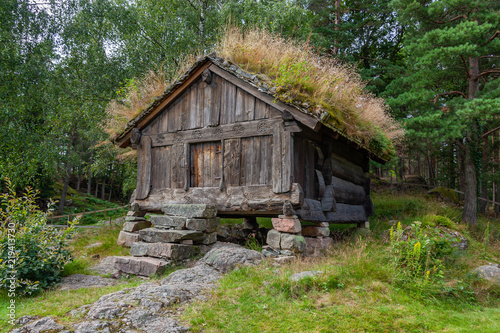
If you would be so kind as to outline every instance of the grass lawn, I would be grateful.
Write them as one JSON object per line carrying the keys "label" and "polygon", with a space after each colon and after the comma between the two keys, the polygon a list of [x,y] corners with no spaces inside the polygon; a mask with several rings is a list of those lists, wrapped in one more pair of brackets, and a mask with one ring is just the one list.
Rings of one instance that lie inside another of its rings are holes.
{"label": "grass lawn", "polygon": [[[370,220],[372,232],[368,237],[353,236],[335,246],[325,257],[300,259],[287,264],[278,265],[268,258],[259,266],[240,268],[224,276],[207,301],[185,305],[183,320],[196,332],[463,332],[500,332],[500,287],[481,281],[469,273],[473,268],[489,262],[499,263],[500,237],[500,223],[494,219],[480,218],[478,227],[471,230],[460,224],[460,209],[420,195],[372,193],[376,213]],[[405,280],[405,276],[394,264],[389,245],[383,236],[395,220],[407,225],[416,220],[425,220],[427,215],[441,215],[453,221],[461,232],[469,236],[470,242],[469,249],[464,252],[456,252],[445,260],[442,283],[424,286]],[[17,300],[17,317],[25,315],[56,316],[61,323],[69,320],[67,312],[95,301],[103,295],[125,288],[139,285],[144,280],[132,278],[117,286],[66,291],[48,290],[36,296]],[[114,255],[128,255],[129,249],[116,246],[116,241],[121,225],[105,225],[98,229],[78,229],[70,245],[75,260],[65,267],[64,275],[79,273],[90,273],[88,269],[104,257]],[[315,277],[293,282],[288,279],[292,274],[310,270],[324,272]],[[8,301],[6,293],[0,293],[0,318],[6,318]],[[6,320],[0,320],[0,333],[12,329]],[[331,230],[345,234],[346,226],[331,225]],[[270,219],[258,219],[260,226],[270,227]],[[241,223],[241,220],[226,219],[223,224]],[[173,266],[166,274],[181,267]]]}
{"label": "grass lawn", "polygon": [[[443,282],[425,287],[405,281],[405,276],[394,266],[388,244],[383,241],[381,234],[391,226],[390,220],[400,221],[406,225],[430,215],[443,215],[459,225],[461,212],[458,208],[436,201],[423,195],[399,195],[376,192],[373,196],[376,214],[371,218],[372,235],[366,238],[352,238],[348,241],[340,243],[324,258],[307,258],[279,266],[269,259],[259,266],[242,268],[226,275],[220,282],[220,287],[212,292],[212,297],[206,302],[199,302],[187,306],[183,319],[197,332],[500,332],[500,288],[469,274],[474,267],[491,262],[498,263],[500,229],[497,221],[481,218],[479,226],[473,230],[469,230],[464,226],[458,225],[459,229],[470,237],[470,248],[465,252],[456,252],[446,260]],[[311,270],[324,272],[318,276],[295,282],[288,280],[293,273]]]}

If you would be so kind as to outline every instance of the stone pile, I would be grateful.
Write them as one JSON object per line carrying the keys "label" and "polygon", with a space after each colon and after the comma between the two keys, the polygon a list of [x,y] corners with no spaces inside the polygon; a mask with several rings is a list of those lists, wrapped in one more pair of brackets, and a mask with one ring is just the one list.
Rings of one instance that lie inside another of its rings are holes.
{"label": "stone pile", "polygon": [[302,227],[299,219],[294,215],[281,215],[277,218],[272,219],[273,229],[268,232],[267,237],[267,243],[270,248],[266,248],[265,253],[274,254],[283,254],[298,253],[310,256],[316,256],[320,255],[331,246],[333,245],[333,240],[330,236],[329,224],[325,221]]}
{"label": "stone pile", "polygon": [[217,208],[213,205],[195,204],[174,204],[166,205],[162,208],[164,215],[150,215],[150,222],[139,216],[134,216],[130,213],[119,236],[118,244],[131,247],[130,251],[131,257],[116,257],[115,268],[124,273],[149,276],[155,274],[160,274],[174,261],[184,260],[200,252],[201,248],[217,242],[217,229],[220,220],[217,216]]}
{"label": "stone pile", "polygon": [[302,228],[302,235],[304,236],[306,244],[306,252],[308,256],[318,256],[323,255],[326,250],[330,248],[333,244],[333,240],[330,236],[329,222],[317,222],[313,225],[309,225]]}
{"label": "stone pile", "polygon": [[133,243],[139,241],[139,231],[143,229],[151,227],[151,222],[144,218],[144,212],[141,212],[138,203],[131,204],[131,210],[127,214],[123,228],[119,235],[117,243],[119,245],[127,247],[131,247]]}
{"label": "stone pile", "polygon": [[[295,215],[281,215],[277,218],[272,219],[273,229],[268,232],[267,237],[267,243],[273,250],[282,254],[291,252],[298,253],[304,253],[306,250],[306,243],[304,238],[301,234],[302,229],[300,221]],[[268,249],[266,250],[270,252],[272,250]]]}

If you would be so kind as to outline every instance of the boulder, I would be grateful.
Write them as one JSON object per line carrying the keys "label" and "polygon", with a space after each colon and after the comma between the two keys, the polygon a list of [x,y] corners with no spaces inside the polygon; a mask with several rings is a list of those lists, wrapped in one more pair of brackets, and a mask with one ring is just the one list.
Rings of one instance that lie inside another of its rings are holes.
{"label": "boulder", "polygon": [[154,274],[161,274],[165,271],[167,267],[171,262],[160,259],[148,257],[116,257],[115,268],[122,272],[135,275],[150,276]]}
{"label": "boulder", "polygon": [[117,244],[125,247],[129,247],[135,242],[139,241],[139,234],[135,233],[132,233],[124,231],[120,231],[119,236],[117,242]]}
{"label": "boulder", "polygon": [[498,284],[500,284],[500,269],[498,265],[499,264],[491,264],[487,265],[484,265],[477,268],[473,270],[473,274],[474,273],[478,275],[482,278],[491,282]]}
{"label": "boulder", "polygon": [[259,252],[245,248],[236,244],[218,243],[198,262],[201,263],[206,264],[223,273],[227,272],[233,269],[238,265],[258,264],[263,259],[263,255]]}
{"label": "boulder", "polygon": [[146,256],[176,260],[177,261],[186,259],[197,253],[198,249],[192,245],[177,244],[167,243],[151,243],[137,242],[132,245],[130,253],[133,256],[137,257]]}
{"label": "boulder", "polygon": [[207,284],[212,283],[216,281],[221,277],[221,273],[212,267],[206,264],[200,264],[191,268],[179,270],[172,273],[167,277],[161,281],[162,285],[173,283],[178,284],[197,283],[195,284]]}
{"label": "boulder", "polygon": [[142,220],[144,221],[131,222],[129,221],[124,223],[123,226],[123,231],[130,232],[134,232],[147,228],[151,227],[151,223],[150,221]]}
{"label": "boulder", "polygon": [[167,215],[180,216],[184,216],[192,218],[211,218],[216,217],[217,213],[217,209],[214,205],[200,204],[171,204],[162,206],[162,211]]}
{"label": "boulder", "polygon": [[281,249],[291,250],[292,251],[296,252],[301,253],[305,252],[306,248],[306,243],[304,237],[302,236],[292,234],[282,233],[281,236]]}
{"label": "boulder", "polygon": [[53,332],[59,332],[65,328],[65,327],[57,323],[53,318],[49,317],[44,317],[33,321],[20,328],[9,331],[12,333],[32,333]]}
{"label": "boulder", "polygon": [[132,216],[126,216],[125,219],[126,222],[133,222],[146,221],[146,218],[142,217]]}
{"label": "boulder", "polygon": [[206,236],[202,232],[189,230],[170,230],[154,228],[142,229],[144,230],[139,231],[140,239],[145,242],[152,243],[159,243],[157,242],[166,243],[177,243],[184,240],[192,240],[198,242],[202,242]]}
{"label": "boulder", "polygon": [[303,237],[305,238],[306,246],[306,254],[309,256],[319,256],[324,255],[324,254],[333,244],[334,243],[332,238],[326,237],[322,238],[308,237]]}
{"label": "boulder", "polygon": [[453,247],[455,247],[460,250],[467,250],[469,243],[467,238],[463,235],[457,231],[444,227],[441,226],[436,228],[440,229],[444,233],[456,239],[457,240],[450,245]]}
{"label": "boulder", "polygon": [[273,218],[272,220],[273,228],[277,230],[277,231],[289,233],[300,233],[302,229],[301,227],[300,220],[295,218]]}

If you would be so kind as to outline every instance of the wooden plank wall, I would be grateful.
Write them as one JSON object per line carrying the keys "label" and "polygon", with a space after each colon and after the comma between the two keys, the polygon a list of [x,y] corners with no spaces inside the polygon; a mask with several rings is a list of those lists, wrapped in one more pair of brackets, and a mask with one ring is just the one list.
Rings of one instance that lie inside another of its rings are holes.
{"label": "wooden plank wall", "polygon": [[[234,129],[234,138],[213,142],[186,141],[187,137],[196,138],[192,131],[211,127],[228,126],[233,123],[241,123],[249,128],[246,122],[272,118],[281,118],[281,112],[219,76],[212,74],[212,80],[209,85],[199,79],[149,125],[142,132],[143,138],[149,136],[155,141],[151,153],[153,166],[151,182],[153,189],[199,187],[269,185],[274,183],[273,188],[277,194],[289,191],[291,187],[291,154],[288,148],[291,143],[290,133],[281,134],[284,129],[280,127],[270,131],[265,130],[257,136],[238,138],[238,129]],[[183,131],[191,131],[191,135],[184,134]],[[159,142],[166,142],[162,146]]]}
{"label": "wooden plank wall", "polygon": [[262,119],[281,117],[281,112],[266,103],[262,102],[240,88],[216,75],[212,73],[212,80],[211,84],[207,84],[199,79],[189,88],[172,104],[154,120],[142,131],[143,135],[163,133],[173,133],[178,131],[208,127],[214,127],[220,125]]}
{"label": "wooden plank wall", "polygon": [[316,178],[315,170],[317,167],[318,160],[316,154],[316,146],[310,141],[298,136],[294,136],[293,141],[293,166],[294,164],[293,173],[293,182],[299,183],[303,189],[305,198],[309,198],[316,199],[318,196],[319,187]]}

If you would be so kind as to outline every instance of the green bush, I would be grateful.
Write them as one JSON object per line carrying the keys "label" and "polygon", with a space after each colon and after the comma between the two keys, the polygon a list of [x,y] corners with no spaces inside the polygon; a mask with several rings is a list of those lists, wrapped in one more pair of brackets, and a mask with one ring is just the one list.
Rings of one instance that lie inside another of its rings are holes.
{"label": "green bush", "polygon": [[10,182],[7,180],[8,193],[0,195],[0,288],[5,289],[17,295],[30,295],[47,288],[60,281],[64,265],[71,261],[71,255],[67,247],[67,243],[74,229],[73,225],[76,221],[70,222],[70,227],[59,231],[47,225],[47,214],[40,210],[36,203],[37,192],[28,187],[24,196],[18,197]]}
{"label": "green bush", "polygon": [[443,283],[444,279],[444,267],[443,260],[452,253],[453,249],[452,244],[459,240],[448,234],[444,233],[440,233],[439,229],[423,227],[420,222],[414,222],[409,228],[403,229],[399,222],[395,231],[392,226],[390,232],[391,250],[395,265],[400,276],[400,281],[408,286],[423,290]]}
{"label": "green bush", "polygon": [[444,216],[438,215],[427,215],[422,218],[422,226],[426,226],[433,227],[442,226],[451,229],[456,229],[457,227],[455,223],[450,219]]}

